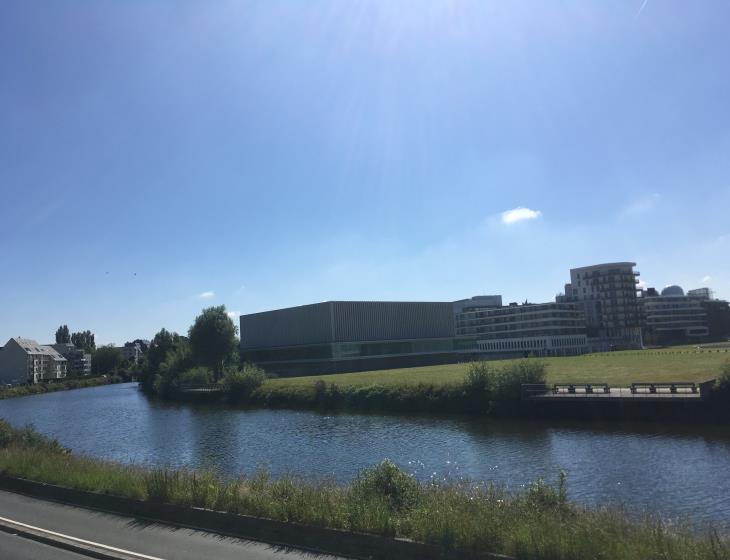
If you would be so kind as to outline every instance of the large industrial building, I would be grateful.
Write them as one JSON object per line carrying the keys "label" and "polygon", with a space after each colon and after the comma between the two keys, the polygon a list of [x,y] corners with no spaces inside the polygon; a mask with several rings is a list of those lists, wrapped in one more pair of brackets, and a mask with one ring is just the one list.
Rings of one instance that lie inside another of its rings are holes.
{"label": "large industrial building", "polygon": [[455,337],[452,302],[402,302],[332,301],[240,316],[241,352],[243,359],[256,363],[268,370],[283,373],[293,373],[351,371],[455,362],[463,345],[474,347],[471,341],[462,342]]}

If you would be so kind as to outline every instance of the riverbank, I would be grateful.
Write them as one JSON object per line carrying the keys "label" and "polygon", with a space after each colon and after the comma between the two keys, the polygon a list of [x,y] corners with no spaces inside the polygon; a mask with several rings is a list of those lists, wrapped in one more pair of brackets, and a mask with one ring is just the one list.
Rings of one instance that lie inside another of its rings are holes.
{"label": "riverbank", "polygon": [[407,369],[305,377],[268,379],[230,399],[223,385],[220,391],[203,393],[179,391],[168,396],[176,400],[216,401],[228,399],[255,407],[347,411],[443,414],[461,413],[498,416],[583,418],[637,420],[677,420],[699,422],[713,421],[728,417],[729,390],[712,390],[701,399],[681,401],[677,399],[652,402],[627,399],[600,402],[564,401],[558,403],[522,401],[520,389],[522,383],[597,382],[604,380],[612,387],[628,386],[632,382],[658,382],[672,380],[704,381],[726,377],[730,382],[730,361],[726,353],[679,350],[628,352],[568,358],[491,361]]}
{"label": "riverbank", "polygon": [[115,383],[121,383],[122,378],[114,376],[103,376],[101,377],[68,379],[60,382],[48,383],[39,383],[31,385],[24,385],[0,389],[0,400],[5,399],[52,392],[94,387]]}
{"label": "riverbank", "polygon": [[559,477],[555,485],[539,481],[514,494],[487,484],[470,484],[458,481],[419,483],[389,461],[365,470],[349,484],[338,484],[331,480],[286,476],[275,478],[263,470],[233,479],[220,477],[211,471],[198,472],[166,469],[149,470],[70,454],[57,443],[46,439],[30,429],[15,429],[0,421],[0,473],[81,490],[98,492],[152,502],[204,508],[320,527],[409,538],[459,552],[460,557],[476,557],[486,550],[524,558],[600,558],[633,559],[659,557],[670,559],[730,558],[730,543],[726,537],[707,530],[697,532],[676,523],[668,524],[654,518],[631,520],[617,510],[580,508],[567,499],[565,478]]}

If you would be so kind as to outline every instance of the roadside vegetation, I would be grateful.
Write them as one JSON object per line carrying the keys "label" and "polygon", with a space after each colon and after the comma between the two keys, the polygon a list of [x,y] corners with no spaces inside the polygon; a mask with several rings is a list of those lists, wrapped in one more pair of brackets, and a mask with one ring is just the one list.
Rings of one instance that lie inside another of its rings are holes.
{"label": "roadside vegetation", "polygon": [[526,559],[613,559],[716,560],[730,558],[730,539],[714,530],[664,522],[656,517],[630,518],[618,510],[581,508],[568,500],[566,477],[559,472],[555,483],[538,480],[516,494],[487,483],[431,481],[422,484],[389,460],[363,471],[350,484],[292,476],[273,477],[265,470],[227,480],[212,471],[195,472],[184,469],[145,469],[73,455],[56,442],[43,437],[30,428],[15,429],[0,420],[0,474],[137,499],[218,510],[316,526],[408,538],[440,546],[464,558],[477,557],[488,551]]}

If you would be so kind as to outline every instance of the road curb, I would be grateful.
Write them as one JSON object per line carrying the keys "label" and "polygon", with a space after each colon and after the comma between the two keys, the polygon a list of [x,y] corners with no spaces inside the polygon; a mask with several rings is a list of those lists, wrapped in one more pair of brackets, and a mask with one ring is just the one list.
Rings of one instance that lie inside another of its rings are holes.
{"label": "road curb", "polygon": [[170,525],[178,526],[286,547],[296,548],[321,554],[330,554],[365,560],[444,560],[469,558],[483,560],[510,560],[511,557],[490,553],[475,553],[471,551],[447,551],[438,546],[421,543],[407,539],[395,538],[324,528],[224,512],[137,500],[94,492],[84,491],[18,478],[0,475],[0,489],[62,503]]}

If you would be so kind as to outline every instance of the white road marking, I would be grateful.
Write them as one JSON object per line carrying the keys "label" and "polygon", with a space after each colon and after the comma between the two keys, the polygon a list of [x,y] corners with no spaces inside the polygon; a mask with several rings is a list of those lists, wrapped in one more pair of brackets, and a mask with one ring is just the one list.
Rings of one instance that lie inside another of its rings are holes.
{"label": "white road marking", "polygon": [[0,517],[0,521],[35,531],[48,535],[68,540],[88,546],[99,548],[105,550],[123,554],[138,558],[144,560],[164,560],[161,558],[142,554],[93,542],[56,532],[44,529],[2,517]]}

